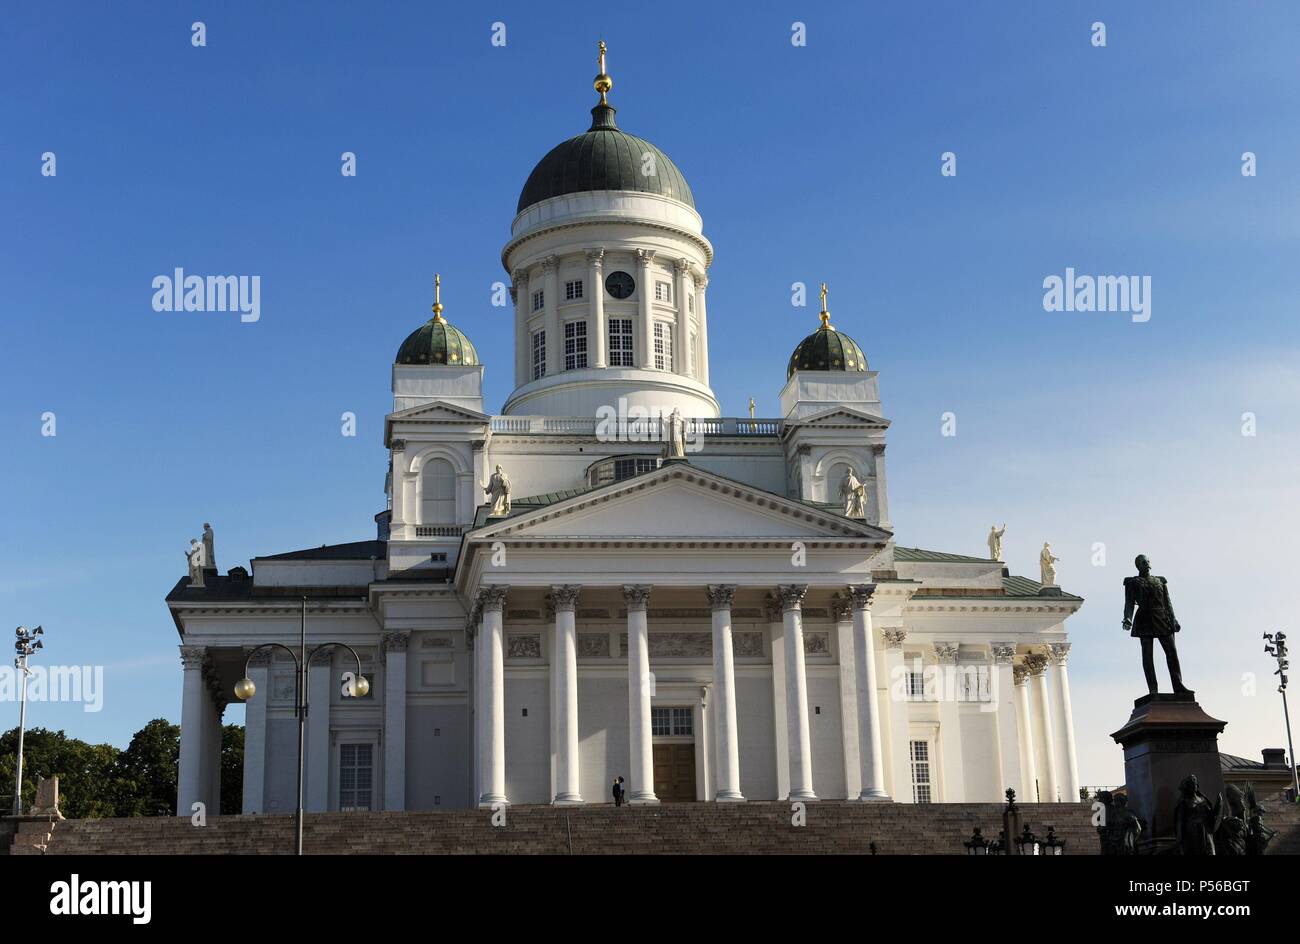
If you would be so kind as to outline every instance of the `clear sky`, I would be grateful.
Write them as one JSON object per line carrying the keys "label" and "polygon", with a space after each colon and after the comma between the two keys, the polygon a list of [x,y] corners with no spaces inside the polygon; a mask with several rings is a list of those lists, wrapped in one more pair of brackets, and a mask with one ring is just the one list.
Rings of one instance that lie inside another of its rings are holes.
{"label": "clear sky", "polygon": [[[512,312],[489,303],[519,191],[531,168],[554,144],[588,127],[597,36],[607,39],[619,125],[660,145],[686,173],[716,252],[709,290],[711,380],[727,414],[774,415],[789,350],[816,325],[815,308],[791,308],[790,283],[829,281],[834,324],[856,337],[879,375],[890,431],[891,510],[900,543],[981,555],[989,524],[1008,522],[1004,553],[1015,572],[1037,577],[1037,548],[1052,540],[1062,585],[1088,601],[1070,622],[1074,711],[1084,783],[1119,783],[1122,757],[1110,738],[1143,688],[1136,643],[1121,632],[1122,580],[1140,550],[1171,580],[1186,677],[1209,712],[1229,722],[1222,749],[1252,757],[1285,739],[1260,633],[1293,628],[1297,514],[1300,131],[1296,51],[1300,10],[1294,3],[800,3],[498,4],[491,10],[422,3],[10,3],[0,24],[0,610],[9,625],[44,623],[48,662],[106,666],[104,711],[34,705],[28,722],[119,744],[156,715],[179,720],[177,635],[162,598],[184,571],[183,548],[211,520],[222,570],[256,555],[370,537],[382,505],[389,367],[401,339],[428,317],[433,271],[441,271],[448,317],[472,336],[487,367],[488,408],[499,409],[512,381]],[[151,280],[180,266],[192,273],[261,275],[261,321],[242,325],[237,315],[154,312]],[[1151,316],[1043,310],[1043,278],[1066,271],[1152,278]],[[340,436],[341,412],[357,413],[358,436]],[[339,174],[341,152],[356,152],[358,176]],[[207,24],[207,47],[191,46],[192,21]],[[957,154],[957,176],[939,174],[944,151]],[[1257,177],[1242,176],[1242,152],[1256,153]],[[42,153],[56,154],[57,177],[41,176]],[[957,436],[941,436],[941,415],[956,413]],[[506,23],[506,46],[491,45],[493,21]],[[1105,22],[1106,47],[1092,46],[1092,22]],[[807,46],[791,45],[794,22],[806,23]],[[45,412],[56,414],[57,436],[40,435]],[[1242,436],[1244,412],[1256,415],[1257,435]]]}

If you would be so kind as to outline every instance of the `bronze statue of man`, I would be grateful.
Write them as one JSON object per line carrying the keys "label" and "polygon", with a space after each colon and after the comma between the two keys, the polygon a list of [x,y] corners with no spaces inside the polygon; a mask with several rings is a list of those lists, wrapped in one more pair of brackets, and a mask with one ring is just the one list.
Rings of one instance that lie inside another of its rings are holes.
{"label": "bronze statue of man", "polygon": [[[1164,651],[1174,693],[1186,693],[1190,691],[1183,684],[1174,635],[1181,628],[1175,617],[1165,577],[1151,575],[1150,561],[1144,554],[1135,559],[1138,575],[1124,578],[1125,596],[1123,628],[1141,641],[1143,667],[1150,694],[1157,694],[1158,688],[1153,657],[1153,642],[1158,638]],[[1138,613],[1134,619],[1135,605]]]}

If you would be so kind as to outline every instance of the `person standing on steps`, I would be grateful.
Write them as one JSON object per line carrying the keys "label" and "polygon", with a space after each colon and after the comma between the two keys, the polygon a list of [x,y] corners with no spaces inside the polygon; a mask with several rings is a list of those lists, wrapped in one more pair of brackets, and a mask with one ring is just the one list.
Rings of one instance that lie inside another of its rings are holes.
{"label": "person standing on steps", "polygon": [[612,795],[616,807],[621,807],[622,803],[622,796],[621,777],[616,777],[612,785]]}

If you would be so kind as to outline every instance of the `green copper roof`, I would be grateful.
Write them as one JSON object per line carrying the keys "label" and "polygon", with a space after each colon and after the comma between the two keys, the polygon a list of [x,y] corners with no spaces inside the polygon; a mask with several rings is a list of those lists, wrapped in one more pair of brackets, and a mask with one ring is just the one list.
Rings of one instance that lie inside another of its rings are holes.
{"label": "green copper roof", "polygon": [[[599,104],[592,109],[593,122],[589,130],[556,146],[535,167],[526,182],[518,202],[517,212],[547,199],[565,194],[593,191],[634,191],[662,195],[694,207],[692,193],[682,173],[668,156],[649,142],[618,129],[614,121],[615,110],[612,106]],[[654,174],[645,173],[645,154],[653,154]]]}
{"label": "green copper roof", "polygon": [[399,349],[396,360],[396,364],[416,364],[462,366],[475,366],[480,364],[476,350],[468,338],[458,329],[439,316],[431,319],[407,337]]}
{"label": "green copper roof", "polygon": [[853,371],[864,372],[868,370],[866,358],[858,344],[849,336],[827,325],[823,325],[802,340],[791,355],[787,370],[787,379],[797,370],[830,371]]}

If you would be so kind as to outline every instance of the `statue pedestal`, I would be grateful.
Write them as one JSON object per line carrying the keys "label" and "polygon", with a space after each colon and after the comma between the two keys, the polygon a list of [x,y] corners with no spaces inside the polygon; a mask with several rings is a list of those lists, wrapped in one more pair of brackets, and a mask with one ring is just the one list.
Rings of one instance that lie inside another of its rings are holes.
{"label": "statue pedestal", "polygon": [[1144,840],[1172,839],[1174,833],[1174,812],[1178,799],[1178,784],[1191,773],[1198,778],[1200,791],[1211,801],[1225,789],[1216,739],[1227,724],[1206,714],[1195,700],[1193,692],[1178,694],[1154,694],[1139,698],[1126,725],[1111,735],[1123,748],[1125,756],[1125,777],[1129,808],[1145,821]]}

